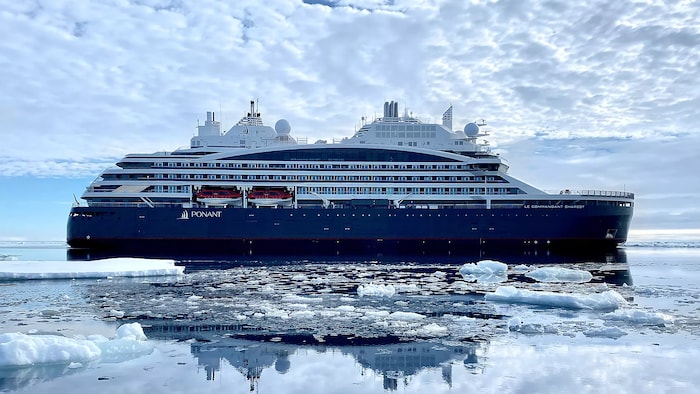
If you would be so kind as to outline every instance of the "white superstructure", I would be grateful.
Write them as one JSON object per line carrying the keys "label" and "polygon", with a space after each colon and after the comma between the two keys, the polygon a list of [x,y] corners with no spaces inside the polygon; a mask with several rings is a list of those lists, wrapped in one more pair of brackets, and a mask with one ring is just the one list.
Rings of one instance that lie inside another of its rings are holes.
{"label": "white superstructure", "polygon": [[[254,192],[277,192],[293,196],[290,204],[284,197],[278,207],[328,207],[371,204],[432,209],[455,207],[485,208],[523,205],[539,198],[550,200],[554,196],[507,175],[508,162],[490,151],[486,143],[476,141],[487,134],[481,130],[485,122],[468,123],[463,130],[452,131],[452,106],[443,115],[442,124],[424,123],[409,114],[399,116],[397,102],[385,102],[383,116],[363,125],[354,135],[335,144],[299,144],[290,134],[290,124],[282,118],[274,127],[265,126],[253,101],[249,112],[227,132],[223,133],[214,113],[208,112],[205,124],[198,126],[198,135],[192,138],[190,148],[167,152],[127,155],[117,165],[104,171],[87,189],[82,197],[92,206],[115,205],[173,205],[192,206],[203,203],[196,198],[207,192],[229,192],[242,196],[242,201],[230,207],[257,207],[248,198]],[[557,197],[564,201],[578,201],[606,196],[614,203],[631,204],[632,193],[587,191],[573,193],[567,190]]]}

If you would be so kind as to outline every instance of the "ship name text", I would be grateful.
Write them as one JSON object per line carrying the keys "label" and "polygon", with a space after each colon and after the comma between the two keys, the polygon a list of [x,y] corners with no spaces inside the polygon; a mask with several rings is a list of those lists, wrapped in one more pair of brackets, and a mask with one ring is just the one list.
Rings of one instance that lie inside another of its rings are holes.
{"label": "ship name text", "polygon": [[193,218],[220,218],[222,213],[222,211],[204,211],[192,210],[189,215]]}

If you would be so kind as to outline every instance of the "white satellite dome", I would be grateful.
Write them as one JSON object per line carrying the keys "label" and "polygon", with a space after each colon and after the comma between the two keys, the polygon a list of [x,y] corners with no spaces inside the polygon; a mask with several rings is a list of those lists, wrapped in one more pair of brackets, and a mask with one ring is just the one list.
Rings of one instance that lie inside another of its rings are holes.
{"label": "white satellite dome", "polygon": [[473,123],[467,123],[464,128],[464,133],[468,136],[473,137],[478,135],[479,131],[479,126],[475,123],[471,122]]}
{"label": "white satellite dome", "polygon": [[289,123],[286,119],[281,119],[276,122],[275,126],[275,130],[278,135],[281,136],[289,135],[291,130],[291,127]]}

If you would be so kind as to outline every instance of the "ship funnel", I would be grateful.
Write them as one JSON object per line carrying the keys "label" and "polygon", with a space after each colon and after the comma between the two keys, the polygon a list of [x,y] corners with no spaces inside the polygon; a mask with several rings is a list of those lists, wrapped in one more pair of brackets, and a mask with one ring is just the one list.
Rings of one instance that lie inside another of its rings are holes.
{"label": "ship funnel", "polygon": [[389,102],[385,102],[384,105],[384,117],[387,118],[392,117],[396,118],[399,116],[398,113],[398,102],[391,101]]}
{"label": "ship funnel", "polygon": [[213,113],[209,111],[206,113],[207,119],[206,117],[207,122],[212,122],[213,120]]}

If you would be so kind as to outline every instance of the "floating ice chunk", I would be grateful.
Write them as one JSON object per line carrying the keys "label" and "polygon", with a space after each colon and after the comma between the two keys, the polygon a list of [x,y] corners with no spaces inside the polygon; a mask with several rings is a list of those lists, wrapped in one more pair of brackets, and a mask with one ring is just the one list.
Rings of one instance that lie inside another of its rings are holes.
{"label": "floating ice chunk", "polygon": [[28,335],[20,333],[7,333],[0,335],[0,367],[19,366],[26,366],[38,364],[57,363],[87,362],[97,360],[101,354],[101,350],[93,341],[73,339],[57,335]]}
{"label": "floating ice chunk", "polygon": [[512,271],[518,273],[524,273],[529,271],[529,266],[524,264],[520,264],[513,267],[512,266]]}
{"label": "floating ice chunk", "polygon": [[261,316],[256,313],[252,316],[257,317],[278,318],[285,319],[289,319],[289,313],[282,309],[277,308],[270,306],[262,306],[261,308],[264,312]]}
{"label": "floating ice chunk", "polygon": [[420,288],[415,284],[411,283],[412,284],[398,284],[394,286],[397,293],[416,293],[420,292]]}
{"label": "floating ice chunk", "polygon": [[459,270],[460,274],[465,275],[477,275],[502,273],[506,273],[508,268],[507,264],[500,262],[492,260],[482,260],[476,263],[468,263],[463,265]]}
{"label": "floating ice chunk", "polygon": [[545,330],[543,324],[539,323],[529,323],[531,324],[526,324],[510,327],[509,326],[510,331],[516,331],[525,334],[544,334]]}
{"label": "floating ice chunk", "polygon": [[616,327],[605,327],[603,328],[594,329],[588,330],[583,332],[584,335],[588,337],[600,337],[616,339],[628,334],[620,329]]}
{"label": "floating ice chunk", "polygon": [[290,317],[293,318],[304,318],[308,319],[309,318],[313,318],[315,315],[315,311],[302,310],[300,311],[295,311],[291,313],[290,312]]}
{"label": "floating ice chunk", "polygon": [[323,298],[319,297],[307,297],[291,294],[283,297],[282,300],[283,302],[294,303],[319,303],[323,301]]}
{"label": "floating ice chunk", "polygon": [[322,310],[318,312],[322,317],[331,318],[340,316],[341,313],[339,311],[329,310]]}
{"label": "floating ice chunk", "polygon": [[154,344],[148,341],[142,327],[139,323],[129,323],[119,327],[116,332],[115,338],[107,341],[97,342],[100,348],[102,353],[100,358],[102,362],[109,362],[113,363],[125,361],[143,355],[150,354],[154,348]]}
{"label": "floating ice chunk", "polygon": [[476,263],[467,263],[462,266],[459,271],[465,281],[473,282],[474,281],[485,283],[495,283],[507,281],[507,272],[508,266],[504,263],[491,260],[483,260]]}
{"label": "floating ice chunk", "polygon": [[542,282],[561,282],[584,283],[588,282],[592,279],[592,275],[589,271],[555,267],[541,267],[527,273],[525,276]]}
{"label": "floating ice chunk", "polygon": [[385,297],[391,297],[395,295],[396,291],[394,286],[390,284],[388,285],[384,285],[371,283],[369,284],[362,284],[358,286],[357,292],[360,297],[368,296]]}
{"label": "floating ice chunk", "polygon": [[365,317],[367,318],[374,319],[387,318],[390,314],[390,312],[386,311],[377,311],[372,310],[368,311],[365,311]]}
{"label": "floating ice chunk", "polygon": [[440,337],[448,335],[448,328],[435,323],[431,323],[416,330],[418,335],[426,337]]}
{"label": "floating ice chunk", "polygon": [[394,320],[413,321],[420,320],[425,318],[425,316],[417,313],[412,312],[408,312],[396,311],[398,312],[393,312],[388,315],[388,319]]}
{"label": "floating ice chunk", "polygon": [[125,312],[120,310],[112,309],[111,309],[108,315],[108,317],[114,317],[118,319],[122,319],[125,314]]}
{"label": "floating ice chunk", "polygon": [[74,368],[85,363],[95,361],[99,359],[103,362],[111,362],[124,360],[140,354],[149,353],[155,346],[147,340],[139,323],[124,324],[117,329],[115,338],[108,339],[100,335],[94,335],[87,338],[72,338],[56,335],[28,335],[20,333],[8,333],[0,335],[0,367],[17,367],[42,364],[65,364]]}
{"label": "floating ice chunk", "polygon": [[641,310],[631,309],[622,309],[603,315],[603,319],[628,322],[633,324],[648,325],[663,326],[667,324],[672,324],[674,320],[672,316],[658,312],[649,312]]}
{"label": "floating ice chunk", "polygon": [[509,331],[513,332],[517,332],[530,335],[537,334],[556,334],[558,331],[553,327],[540,323],[525,323],[518,318],[513,318],[509,320],[508,325]]}
{"label": "floating ice chunk", "polygon": [[116,337],[118,338],[139,340],[140,341],[145,341],[147,338],[143,330],[142,326],[138,323],[128,323],[120,326],[116,331]]}
{"label": "floating ice chunk", "polygon": [[84,262],[80,261],[7,261],[0,265],[0,280],[62,279],[97,278],[162,276],[182,275],[185,267],[175,266],[174,260],[164,260],[133,258],[111,258]]}
{"label": "floating ice chunk", "polygon": [[615,309],[627,303],[620,294],[613,290],[609,290],[602,293],[586,294],[571,294],[557,293],[546,291],[535,291],[520,289],[510,286],[502,286],[497,288],[495,292],[485,294],[485,299],[489,301],[493,301],[528,304],[579,309]]}

